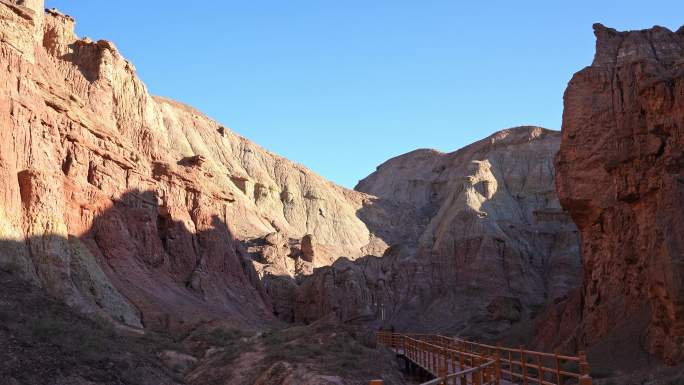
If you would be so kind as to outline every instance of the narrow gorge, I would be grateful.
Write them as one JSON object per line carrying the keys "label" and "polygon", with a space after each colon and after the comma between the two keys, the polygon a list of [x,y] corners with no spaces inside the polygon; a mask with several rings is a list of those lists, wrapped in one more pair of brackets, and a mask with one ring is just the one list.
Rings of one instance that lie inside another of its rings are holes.
{"label": "narrow gorge", "polygon": [[[621,367],[676,366],[684,359],[682,260],[684,253],[684,154],[684,29],[674,33],[662,27],[623,33],[596,24],[597,48],[593,64],[577,73],[566,90],[562,132],[531,126],[508,128],[451,153],[422,148],[388,160],[351,190],[332,183],[303,166],[272,153],[185,104],[150,94],[134,68],[110,41],[76,37],[73,18],[54,9],[45,10],[42,0],[0,0],[0,171],[0,346],[0,385],[44,384],[366,384],[369,378],[382,377],[389,384],[407,384],[390,352],[375,345],[374,334],[378,329],[437,333],[570,352],[587,349],[599,368],[627,374]],[[77,341],[107,346],[106,356],[94,347],[91,356],[66,364],[54,361]],[[604,358],[620,349],[614,361]]]}

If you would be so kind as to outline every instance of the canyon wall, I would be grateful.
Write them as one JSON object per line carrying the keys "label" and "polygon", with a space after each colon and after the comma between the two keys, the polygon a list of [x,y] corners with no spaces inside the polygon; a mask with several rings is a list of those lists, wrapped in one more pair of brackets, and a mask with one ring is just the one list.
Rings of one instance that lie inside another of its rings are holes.
{"label": "canyon wall", "polygon": [[[73,19],[55,10],[43,11],[42,1],[4,1],[0,1],[0,62],[5,70],[0,75],[0,167],[2,204],[0,208],[0,266],[18,273],[74,306],[88,312],[98,312],[135,327],[177,328],[218,317],[244,323],[267,322],[273,318],[269,294],[260,281],[272,273],[290,277],[343,257],[355,259],[374,249],[380,254],[386,247],[356,215],[369,196],[336,186],[303,167],[267,151],[186,105],[150,95],[130,62],[123,58],[112,42],[77,38]],[[285,252],[264,253],[267,239],[278,239]]]}
{"label": "canyon wall", "polygon": [[274,318],[309,323],[333,313],[341,321],[468,334],[493,338],[519,322],[529,320],[579,284],[580,270],[576,229],[555,195],[553,158],[561,141],[558,133],[533,126],[505,130],[450,154],[422,149],[387,161],[352,191],[329,182],[305,168],[265,150],[187,105],[150,95],[132,66],[110,42],[77,38],[73,19],[55,10],[43,11],[38,2],[0,0],[0,62],[8,69],[0,75],[3,92],[0,96],[0,174],[4,183],[0,187],[0,267],[14,271],[80,310],[101,313],[130,326],[177,330],[218,318],[250,326],[272,322]]}
{"label": "canyon wall", "polygon": [[[556,311],[556,323],[548,323],[540,338],[565,343],[573,339],[576,346],[592,346],[616,333],[622,333],[622,339],[643,340],[644,348],[671,363],[684,359],[684,234],[680,227],[684,222],[684,28],[674,33],[661,26],[641,31],[619,32],[598,24],[593,27],[597,40],[593,64],[574,75],[565,92],[561,147],[556,160],[558,193],[563,207],[568,210],[580,230],[585,282],[578,296]],[[641,324],[644,317],[646,322],[635,330],[628,325]]]}

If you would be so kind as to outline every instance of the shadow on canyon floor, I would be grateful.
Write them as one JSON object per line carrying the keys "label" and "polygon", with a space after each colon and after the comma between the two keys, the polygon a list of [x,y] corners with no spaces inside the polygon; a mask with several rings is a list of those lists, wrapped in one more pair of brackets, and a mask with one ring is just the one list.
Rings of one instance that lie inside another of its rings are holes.
{"label": "shadow on canyon floor", "polygon": [[131,190],[110,204],[103,204],[101,209],[79,207],[56,221],[67,221],[67,232],[80,235],[40,234],[29,238],[24,242],[0,240],[0,256],[11,254],[8,259],[27,277],[32,277],[51,293],[84,310],[101,311],[126,324],[160,330],[171,330],[189,328],[194,324],[217,318],[234,321],[243,325],[258,325],[272,320],[270,305],[252,265],[244,259],[240,244],[235,239],[228,226],[215,211],[199,208],[190,212],[183,208],[165,206],[155,192]]}
{"label": "shadow on canyon floor", "polygon": [[219,383],[250,384],[263,375],[271,383],[271,375],[284,371],[306,379],[321,373],[348,379],[353,383],[366,383],[368,378],[384,376],[397,384],[404,383],[392,359],[374,348],[373,344],[334,322],[319,322],[308,325],[290,325],[277,321],[273,315],[269,299],[246,253],[217,208],[196,205],[194,210],[166,205],[155,192],[131,190],[112,202],[73,209],[65,216],[68,232],[64,235],[37,233],[25,240],[0,240],[0,347],[0,376],[12,385],[41,383],[54,385],[127,384],[208,384]]}
{"label": "shadow on canyon floor", "polygon": [[[219,320],[222,326],[233,327],[250,336],[278,325],[273,315],[270,301],[242,245],[233,235],[229,226],[230,218],[221,218],[221,207],[208,207],[198,204],[175,206],[166,204],[164,198],[152,191],[132,190],[122,195],[120,199],[102,204],[100,209],[78,207],[66,215],[67,235],[35,235],[24,241],[0,240],[0,257],[13,253],[24,256],[24,275],[33,277],[52,295],[85,312],[110,316],[117,321],[186,338],[202,326]],[[413,252],[410,240],[415,240],[420,225],[408,208],[389,222],[391,226],[404,226],[405,232],[397,239],[384,235],[393,245],[382,257],[366,256],[354,261],[341,259],[331,266],[317,269],[319,280],[306,280],[303,289],[309,287],[322,303],[302,311],[308,318],[297,320],[313,325],[309,332],[318,330],[316,321],[333,313],[343,323],[337,326],[353,339],[364,341],[362,326],[386,327],[407,330],[420,323],[415,300],[448,301],[451,294],[444,292],[446,287],[430,288],[431,277],[417,287],[396,287],[412,280],[422,280],[424,272],[418,261],[408,262],[401,258]],[[57,317],[56,326],[36,325],[37,342],[29,340],[30,349],[40,348],[41,330],[47,328],[49,333],[66,336],[63,345],[58,339],[56,347],[68,353],[74,331],[79,335],[79,323],[88,324],[96,339],[109,335],[107,331],[71,315]],[[280,337],[277,345],[256,339],[245,342],[229,342],[223,349],[230,349],[260,346],[284,351],[316,342],[297,333],[290,333],[298,343]],[[397,208],[390,202],[379,201],[363,208],[359,215],[377,218],[390,217]],[[10,339],[19,332],[8,329],[12,325],[40,323],[41,316],[33,317],[30,311],[22,310],[14,313],[24,315],[4,324]],[[318,358],[334,359],[335,355],[314,354],[328,344],[305,349],[305,358],[313,362]],[[332,271],[342,284],[332,292],[324,284],[326,271]],[[287,358],[266,351],[261,358],[263,364],[276,362],[276,358]],[[596,370],[605,371],[616,362],[597,362]],[[601,348],[604,352],[622,346],[616,341]],[[54,356],[55,343],[39,354]],[[224,354],[224,365],[240,357]],[[369,353],[352,340],[353,350]],[[627,361],[640,365],[645,363],[628,357]],[[329,343],[335,346],[338,341],[330,336]],[[343,356],[348,353],[345,347],[337,353]],[[449,270],[440,268],[442,275]]]}
{"label": "shadow on canyon floor", "polygon": [[42,384],[49,385],[64,384],[81,385],[94,384],[131,384],[150,385],[162,383],[172,385],[180,383],[180,376],[163,366],[155,354],[162,349],[178,349],[179,344],[165,334],[147,333],[143,335],[117,332],[109,321],[100,317],[90,317],[80,314],[60,300],[46,294],[44,290],[18,278],[16,272],[0,270],[0,347],[0,385],[15,385]]}

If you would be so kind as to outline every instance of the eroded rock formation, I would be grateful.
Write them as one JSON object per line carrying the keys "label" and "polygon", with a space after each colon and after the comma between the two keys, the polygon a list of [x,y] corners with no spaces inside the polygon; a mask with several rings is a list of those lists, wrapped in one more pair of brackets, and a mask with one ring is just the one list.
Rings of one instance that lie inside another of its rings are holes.
{"label": "eroded rock formation", "polygon": [[329,268],[322,268],[303,283],[295,311],[295,319],[309,321],[327,312],[337,312],[343,320],[380,319],[400,329],[420,328],[493,337],[521,320],[528,320],[548,304],[564,296],[579,284],[581,274],[576,227],[561,208],[555,193],[553,159],[560,143],[560,133],[536,127],[520,127],[502,131],[455,152],[446,154],[431,150],[419,150],[388,160],[358,185],[357,189],[377,196],[378,200],[361,211],[361,215],[372,211],[372,218],[383,218],[378,207],[395,207],[391,212],[410,212],[412,220],[404,221],[404,234],[394,239],[382,258],[368,256],[354,262],[339,260]]}
{"label": "eroded rock formation", "polygon": [[[257,330],[278,318],[309,323],[329,319],[324,334],[340,340],[337,322],[390,325],[403,329],[423,328],[490,338],[531,317],[576,286],[580,275],[576,230],[558,203],[554,190],[553,157],[559,145],[559,134],[536,127],[510,128],[449,155],[422,149],[388,161],[351,191],[329,182],[305,168],[265,150],[186,105],[149,94],[133,68],[110,41],[81,39],[74,32],[74,19],[55,10],[44,11],[41,0],[0,0],[0,84],[0,197],[0,267],[33,282],[79,311],[101,314],[130,327],[185,332],[213,320]],[[215,374],[209,347],[193,356],[171,350],[160,353],[160,359],[184,373],[198,367],[196,384]],[[320,381],[325,377],[283,361],[262,374],[261,382]],[[351,326],[348,334],[362,340],[368,332]],[[354,341],[354,351],[372,352]]]}
{"label": "eroded rock formation", "polygon": [[[9,267],[85,312],[101,312],[132,326],[174,328],[217,317],[244,322],[271,320],[273,307],[259,279],[269,275],[289,277],[310,274],[314,267],[328,264],[341,256],[357,259],[367,251],[386,248],[356,215],[370,197],[332,184],[304,168],[263,149],[189,107],[167,99],[150,96],[131,63],[124,59],[111,42],[80,39],[74,33],[74,19],[55,10],[43,11],[42,1],[0,1],[0,61],[5,69],[0,76],[0,168],[2,204],[0,208],[0,266]],[[272,246],[268,252],[259,246]]]}
{"label": "eroded rock formation", "polygon": [[[621,335],[623,339],[639,340],[643,332],[645,349],[671,362],[680,361],[684,356],[684,234],[681,230],[684,212],[684,29],[674,33],[661,26],[641,31],[621,32],[596,24],[594,29],[597,39],[593,64],[574,75],[566,91],[561,146],[556,160],[558,193],[563,206],[570,212],[580,231],[584,271],[584,284],[579,297],[563,305],[567,317],[556,317],[558,322],[541,333],[543,339],[551,340],[560,335],[566,344],[576,336],[575,345],[591,346],[615,333],[632,333]],[[643,314],[650,318],[644,327],[623,329],[627,326],[640,323]],[[572,326],[580,319],[579,328]]]}
{"label": "eroded rock formation", "polygon": [[554,172],[552,160],[559,143],[559,134],[532,126],[506,130],[451,154],[422,149],[390,160],[351,191],[328,182],[307,169],[263,149],[186,105],[149,94],[133,68],[111,42],[77,38],[73,19],[53,9],[43,13],[40,1],[0,1],[0,61],[7,69],[0,76],[4,92],[0,97],[0,166],[2,205],[0,209],[0,266],[11,268],[81,310],[106,314],[130,326],[178,330],[215,317],[251,325],[272,320],[274,313],[285,320],[311,322],[333,313],[344,321],[382,322],[406,329],[421,327],[493,337],[519,321],[531,318],[546,304],[565,295],[578,282],[579,270],[576,230],[558,204],[553,186]]}

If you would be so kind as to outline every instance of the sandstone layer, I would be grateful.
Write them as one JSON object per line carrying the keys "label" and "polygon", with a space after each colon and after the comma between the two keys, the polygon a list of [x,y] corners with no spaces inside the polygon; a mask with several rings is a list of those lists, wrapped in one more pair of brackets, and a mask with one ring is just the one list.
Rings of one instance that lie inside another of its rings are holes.
{"label": "sandstone layer", "polygon": [[356,261],[338,260],[329,268],[322,268],[304,282],[297,299],[295,314],[297,320],[309,321],[327,312],[335,312],[345,321],[380,319],[386,325],[401,329],[437,330],[493,338],[520,321],[531,319],[548,304],[566,295],[579,284],[581,274],[577,231],[569,216],[562,210],[555,193],[553,160],[560,143],[560,133],[536,127],[520,127],[502,131],[453,153],[442,153],[432,150],[417,150],[385,162],[372,174],[358,184],[357,189],[378,197],[359,212],[362,219],[367,212],[373,219],[382,218],[381,211],[411,213],[406,218],[394,217],[404,225],[402,236],[386,240],[391,246],[381,259],[370,255]]}
{"label": "sandstone layer", "polygon": [[598,24],[593,27],[597,38],[595,59],[592,64],[574,75],[565,93],[561,147],[556,160],[558,193],[563,207],[569,211],[580,232],[585,281],[579,294],[555,312],[556,323],[549,323],[539,339],[591,347],[630,325],[642,324],[640,318],[647,317],[645,324],[629,331],[622,339],[643,340],[646,350],[674,363],[684,358],[684,235],[681,230],[684,215],[684,28],[675,33],[661,27],[641,31],[619,32]]}

